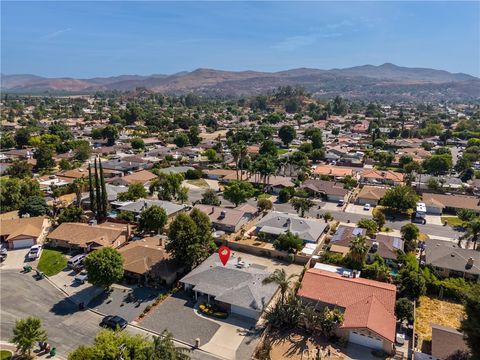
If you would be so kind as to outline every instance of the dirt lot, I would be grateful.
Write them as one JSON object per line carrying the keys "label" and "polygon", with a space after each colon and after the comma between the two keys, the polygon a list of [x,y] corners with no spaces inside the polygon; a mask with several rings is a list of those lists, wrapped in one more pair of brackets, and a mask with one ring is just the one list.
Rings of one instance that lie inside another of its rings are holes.
{"label": "dirt lot", "polygon": [[422,346],[430,346],[427,344],[423,344],[424,341],[429,342],[432,336],[431,323],[444,326],[448,326],[454,328],[459,328],[460,322],[464,315],[464,309],[462,304],[454,303],[448,301],[431,298],[423,295],[420,299],[420,305],[416,308],[415,327],[415,331],[419,338],[418,344],[417,348],[422,349]]}

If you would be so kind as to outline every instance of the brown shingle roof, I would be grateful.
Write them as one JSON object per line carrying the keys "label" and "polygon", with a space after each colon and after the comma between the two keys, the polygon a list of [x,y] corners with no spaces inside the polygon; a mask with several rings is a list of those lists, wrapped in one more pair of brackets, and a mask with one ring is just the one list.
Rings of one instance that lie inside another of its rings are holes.
{"label": "brown shingle roof", "polygon": [[464,341],[463,334],[455,329],[434,324],[432,324],[432,355],[437,358],[441,359],[445,359],[447,358],[458,350],[469,351],[468,347]]}
{"label": "brown shingle roof", "polygon": [[194,206],[203,212],[208,215],[212,223],[222,224],[232,226],[236,226],[242,218],[246,213],[240,210],[209,205],[198,204]]}
{"label": "brown shingle roof", "polygon": [[371,186],[364,186],[360,191],[357,197],[359,198],[375,200],[377,201],[384,197],[386,192],[389,189],[385,187]]}
{"label": "brown shingle roof", "polygon": [[396,287],[393,285],[371,280],[360,278],[345,278],[338,274],[313,268],[305,273],[298,295],[302,297],[327,304],[334,305],[344,308],[344,321],[341,328],[366,328],[394,343],[395,337],[396,319],[394,313],[396,294]]}
{"label": "brown shingle roof", "polygon": [[361,177],[366,178],[372,179],[389,180],[397,182],[403,182],[404,178],[404,174],[388,170],[383,170],[369,169],[371,170],[366,170],[360,174]]}
{"label": "brown shingle roof", "polygon": [[104,246],[113,246],[115,241],[119,238],[121,243],[125,241],[127,226],[123,224],[108,223],[104,223],[100,225],[92,225],[81,223],[63,223],[49,234],[47,238],[54,240],[59,240],[67,242],[72,245],[76,245],[80,247],[85,247],[90,243],[95,243]]}
{"label": "brown shingle roof", "polygon": [[46,218],[42,216],[38,217],[24,218],[5,220],[0,220],[0,236],[7,236],[7,240],[12,239],[20,235],[25,235],[35,237],[39,237],[42,233],[44,226]]}
{"label": "brown shingle roof", "polygon": [[457,208],[461,208],[470,209],[476,211],[480,211],[480,200],[476,197],[472,196],[460,195],[449,195],[429,193],[423,193],[422,198],[423,202],[427,205],[433,205],[438,206],[442,208],[448,207]]}

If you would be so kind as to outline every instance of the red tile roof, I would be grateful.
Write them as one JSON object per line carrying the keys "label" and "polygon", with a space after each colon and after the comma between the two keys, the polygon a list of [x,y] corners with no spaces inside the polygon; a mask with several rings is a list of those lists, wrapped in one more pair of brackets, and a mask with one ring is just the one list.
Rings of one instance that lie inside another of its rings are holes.
{"label": "red tile roof", "polygon": [[334,305],[344,308],[344,322],[341,328],[365,328],[372,331],[390,341],[395,342],[395,335],[396,319],[394,313],[396,294],[396,288],[394,285],[361,278],[347,278],[335,273],[312,268],[305,273],[298,295],[302,297],[327,304]]}

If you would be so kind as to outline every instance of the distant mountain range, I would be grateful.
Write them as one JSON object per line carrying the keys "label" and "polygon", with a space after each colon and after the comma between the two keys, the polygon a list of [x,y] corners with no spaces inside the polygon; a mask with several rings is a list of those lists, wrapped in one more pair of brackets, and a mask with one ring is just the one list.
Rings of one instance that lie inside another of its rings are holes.
{"label": "distant mountain range", "polygon": [[270,91],[280,86],[293,85],[302,85],[316,97],[325,98],[340,95],[350,98],[400,101],[405,100],[467,100],[480,98],[480,79],[464,73],[451,73],[446,71],[424,68],[406,68],[387,63],[379,66],[367,65],[341,69],[322,70],[318,69],[302,68],[276,72],[243,71],[239,72],[203,69],[169,75],[158,74],[145,76],[135,75],[123,75],[112,77],[100,77],[88,79],[60,78],[48,78],[29,74],[13,75],[1,75],[1,91],[20,93],[91,93],[99,91],[131,91],[141,88],[149,91],[170,94],[183,94],[191,92],[211,96],[247,96]]}

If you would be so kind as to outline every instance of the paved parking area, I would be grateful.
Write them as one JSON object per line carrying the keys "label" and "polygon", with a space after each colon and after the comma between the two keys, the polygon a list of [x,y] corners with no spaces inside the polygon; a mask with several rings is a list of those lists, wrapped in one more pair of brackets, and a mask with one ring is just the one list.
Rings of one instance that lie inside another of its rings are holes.
{"label": "paved parking area", "polygon": [[118,315],[130,322],[134,320],[142,313],[146,306],[152,304],[159,295],[166,291],[142,287],[138,287],[130,289],[122,287],[122,288],[113,287],[112,292],[108,293],[104,292],[92,300],[88,305],[90,308],[106,315]]}
{"label": "paved parking area", "polygon": [[160,333],[166,329],[173,333],[174,338],[181,340],[193,345],[196,338],[200,338],[200,344],[206,344],[214,335],[220,327],[218,324],[195,314],[194,309],[195,302],[182,291],[180,291],[169,297],[143,319],[138,325],[148,329]]}
{"label": "paved parking area", "polygon": [[326,202],[322,202],[321,210],[332,211],[340,211],[342,210],[342,206],[341,205],[340,207],[338,202],[332,202],[328,201]]}
{"label": "paved parking area", "polygon": [[360,215],[372,216],[372,213],[374,206],[371,206],[370,210],[364,210],[364,205],[350,204],[348,204],[345,210],[345,212],[352,213]]}
{"label": "paved parking area", "polygon": [[439,225],[443,226],[442,220],[440,215],[426,215],[425,218],[427,224],[434,225]]}

